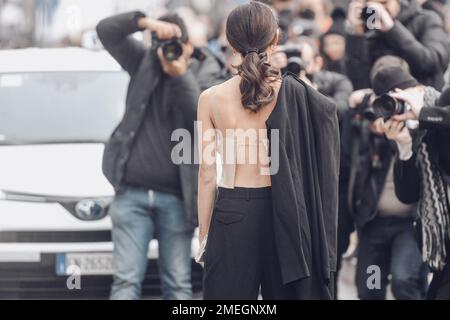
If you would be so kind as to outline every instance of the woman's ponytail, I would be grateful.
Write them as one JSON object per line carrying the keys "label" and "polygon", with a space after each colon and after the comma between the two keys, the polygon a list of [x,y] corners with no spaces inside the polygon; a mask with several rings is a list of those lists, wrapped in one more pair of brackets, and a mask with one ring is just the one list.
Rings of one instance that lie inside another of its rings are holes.
{"label": "woman's ponytail", "polygon": [[240,89],[242,96],[241,100],[244,107],[248,108],[255,112],[259,110],[263,106],[272,102],[275,97],[275,91],[271,84],[279,78],[280,72],[271,66],[268,60],[268,56],[266,52],[261,53],[255,52],[250,52],[244,56],[242,64],[237,67],[238,73],[242,78],[240,86]]}
{"label": "woman's ponytail", "polygon": [[243,56],[242,64],[236,67],[241,79],[240,89],[242,96],[242,103],[244,107],[256,112],[263,106],[272,102],[275,97],[275,91],[271,84],[280,78],[280,71],[270,65],[267,50],[271,46],[277,43],[278,26],[276,18],[271,8],[260,2],[253,1],[248,4],[240,6],[231,12],[227,21],[227,38],[231,46]]}

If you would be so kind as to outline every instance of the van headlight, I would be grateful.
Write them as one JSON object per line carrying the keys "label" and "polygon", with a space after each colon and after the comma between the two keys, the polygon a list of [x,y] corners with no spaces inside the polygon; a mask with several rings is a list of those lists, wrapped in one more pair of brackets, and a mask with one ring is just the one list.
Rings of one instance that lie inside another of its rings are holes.
{"label": "van headlight", "polygon": [[74,214],[78,219],[85,221],[92,221],[101,220],[107,216],[108,212],[109,202],[99,200],[87,199],[86,200],[82,200],[76,203],[75,207]]}
{"label": "van headlight", "polygon": [[2,200],[6,200],[7,198],[6,194],[1,190],[0,191],[0,202]]}

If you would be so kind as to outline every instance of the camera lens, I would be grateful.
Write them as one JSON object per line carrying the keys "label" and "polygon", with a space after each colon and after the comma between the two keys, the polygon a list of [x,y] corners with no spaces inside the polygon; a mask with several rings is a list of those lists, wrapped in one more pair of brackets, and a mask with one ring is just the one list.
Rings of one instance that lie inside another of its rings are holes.
{"label": "camera lens", "polygon": [[405,106],[404,102],[397,100],[389,95],[385,94],[378,98],[373,102],[373,108],[376,114],[386,120],[390,119],[393,115],[402,114],[405,112]]}
{"label": "camera lens", "polygon": [[163,54],[165,59],[168,61],[173,61],[177,60],[181,57],[183,53],[183,49],[181,44],[178,40],[174,40],[164,44],[162,47]]}

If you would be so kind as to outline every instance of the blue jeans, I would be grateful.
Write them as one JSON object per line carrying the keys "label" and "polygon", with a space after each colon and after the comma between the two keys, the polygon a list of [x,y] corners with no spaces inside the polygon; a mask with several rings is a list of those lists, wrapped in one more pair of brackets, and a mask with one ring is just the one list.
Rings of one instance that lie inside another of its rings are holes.
{"label": "blue jeans", "polygon": [[[392,291],[395,298],[399,300],[420,300],[425,298],[427,287],[427,268],[423,262],[418,243],[416,239],[414,227],[412,219],[388,217],[377,217],[363,228],[359,233],[358,261],[357,270],[357,284],[359,297],[363,300],[382,300],[386,298],[386,288],[388,284],[388,279],[389,273],[392,277]],[[367,269],[371,266],[376,266],[380,268],[380,288],[370,289],[367,284],[367,281],[370,276]]]}
{"label": "blue jeans", "polygon": [[141,289],[147,267],[149,242],[154,238],[158,239],[159,251],[159,258],[158,262],[164,300],[192,300],[191,267],[191,245],[193,234],[192,228],[186,227],[183,201],[176,196],[127,186],[114,198],[109,211],[113,225],[112,234],[114,245],[113,259],[114,279],[111,291],[111,300],[135,300],[141,298]]}

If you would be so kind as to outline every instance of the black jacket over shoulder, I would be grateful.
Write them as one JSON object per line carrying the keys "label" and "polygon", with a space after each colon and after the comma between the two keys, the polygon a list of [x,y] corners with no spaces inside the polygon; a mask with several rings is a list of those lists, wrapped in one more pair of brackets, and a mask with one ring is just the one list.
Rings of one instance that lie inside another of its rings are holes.
{"label": "black jacket over shoulder", "polygon": [[[158,57],[155,51],[133,38],[132,34],[138,31],[143,31],[138,28],[136,18],[143,15],[139,12],[131,12],[107,18],[101,21],[97,27],[97,33],[105,48],[131,76],[127,95],[125,115],[106,145],[103,160],[103,170],[105,175],[118,192],[121,187],[125,170],[136,134],[141,126],[145,111],[151,96],[163,77],[169,77],[163,73]],[[172,129],[188,129],[193,136],[198,100],[201,90],[215,84],[216,76],[221,73],[221,68],[213,56],[207,54],[207,59],[202,63],[194,62],[190,69],[182,77],[166,79],[167,85],[158,88],[163,91],[158,107],[176,109],[172,114]],[[198,166],[183,163],[179,168],[182,192],[187,218],[186,223],[194,228],[197,224],[197,188]]]}
{"label": "black jacket over shoulder", "polygon": [[[282,273],[283,284],[294,283],[299,299],[330,299],[334,297],[333,283],[332,279],[336,270],[336,237],[338,202],[338,185],[340,150],[337,108],[333,102],[294,76],[289,74],[284,77],[275,109],[267,121],[269,132],[278,128],[280,137],[279,152],[279,172],[272,176],[272,181],[275,235]],[[273,145],[271,151],[274,156]]]}
{"label": "black jacket over shoulder", "polygon": [[370,71],[375,60],[385,55],[393,55],[401,57],[409,63],[412,74],[417,80],[423,84],[432,86],[440,90],[444,84],[443,75],[448,66],[450,50],[448,36],[444,28],[443,21],[435,12],[422,9],[416,0],[409,0],[408,5],[403,5],[400,13],[396,20],[393,28],[387,32],[371,31],[364,36],[352,35],[347,35],[347,54],[346,63],[348,75],[356,89],[371,88]]}

